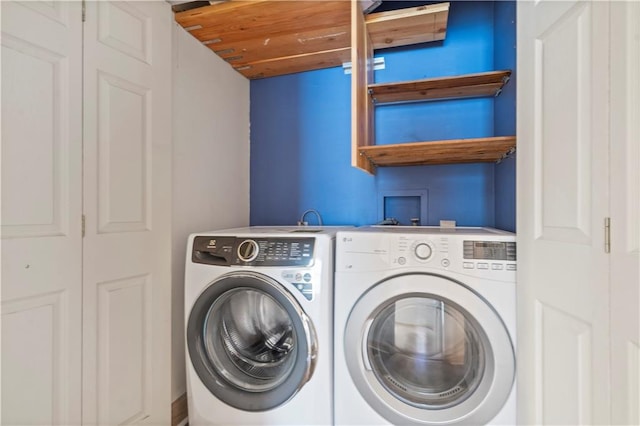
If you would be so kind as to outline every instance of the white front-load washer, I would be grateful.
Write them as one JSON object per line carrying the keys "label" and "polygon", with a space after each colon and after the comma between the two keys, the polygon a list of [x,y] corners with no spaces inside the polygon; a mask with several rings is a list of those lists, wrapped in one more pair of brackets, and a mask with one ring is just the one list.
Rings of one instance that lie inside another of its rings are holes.
{"label": "white front-load washer", "polygon": [[332,333],[333,329],[333,277],[335,234],[339,228],[325,227],[249,227],[194,234],[189,237],[185,276],[185,290],[187,385],[189,425],[270,425],[293,424],[328,425],[333,423]]}
{"label": "white front-load washer", "polygon": [[337,425],[401,425],[516,424],[515,400],[516,250],[514,234],[489,228],[453,228],[384,226],[359,228],[337,233],[335,289],[335,421]]}

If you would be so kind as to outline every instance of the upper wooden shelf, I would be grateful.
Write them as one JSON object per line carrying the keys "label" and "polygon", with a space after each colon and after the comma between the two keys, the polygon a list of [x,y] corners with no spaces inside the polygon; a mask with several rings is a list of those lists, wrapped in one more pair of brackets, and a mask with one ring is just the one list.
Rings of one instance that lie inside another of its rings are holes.
{"label": "upper wooden shelf", "polygon": [[[247,78],[256,79],[312,70],[339,66],[351,60],[351,1],[249,0],[230,0],[175,13],[176,22]],[[449,4],[443,3],[366,15],[366,28],[376,48],[390,47],[445,39]]]}
{"label": "upper wooden shelf", "polygon": [[514,150],[516,145],[516,140],[515,136],[500,137],[480,138],[407,143],[384,145],[376,145],[362,146],[358,148],[359,154],[364,157],[375,166],[379,167],[390,166],[404,166],[484,162],[495,162],[502,159]]}
{"label": "upper wooden shelf", "polygon": [[497,96],[508,81],[511,74],[510,70],[503,70],[457,76],[434,78],[402,82],[372,84],[368,85],[370,95],[376,104],[380,104],[462,98],[493,96]]}
{"label": "upper wooden shelf", "polygon": [[421,43],[445,40],[448,20],[448,14],[450,6],[448,2],[383,12],[372,13],[365,16],[365,25],[374,49],[378,49],[416,44]]}

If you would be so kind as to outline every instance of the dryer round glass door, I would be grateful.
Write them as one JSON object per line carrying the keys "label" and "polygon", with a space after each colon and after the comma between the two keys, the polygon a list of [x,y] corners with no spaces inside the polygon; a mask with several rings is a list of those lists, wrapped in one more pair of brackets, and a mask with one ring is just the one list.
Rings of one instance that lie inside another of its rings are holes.
{"label": "dryer round glass door", "polygon": [[187,328],[187,344],[192,365],[205,386],[218,398],[231,406],[247,411],[261,411],[277,407],[292,398],[312,375],[315,364],[317,348],[315,331],[309,319],[293,296],[278,282],[266,276],[255,273],[229,273],[212,282],[196,301],[190,313]]}
{"label": "dryer round glass door", "polygon": [[451,424],[462,423],[483,424],[491,420],[500,410],[509,396],[515,375],[514,350],[506,328],[498,315],[486,301],[462,284],[443,277],[429,274],[408,274],[389,278],[379,283],[361,297],[353,308],[346,325],[344,347],[347,365],[356,386],[371,407],[390,422],[396,424]]}

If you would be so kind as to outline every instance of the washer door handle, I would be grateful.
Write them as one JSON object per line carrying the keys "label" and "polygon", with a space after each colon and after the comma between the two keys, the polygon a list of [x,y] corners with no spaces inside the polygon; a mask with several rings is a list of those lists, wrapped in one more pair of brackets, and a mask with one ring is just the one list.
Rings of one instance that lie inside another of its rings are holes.
{"label": "washer door handle", "polygon": [[368,353],[368,335],[374,318],[370,318],[365,322],[364,326],[361,344],[362,357],[364,368],[372,372],[372,368],[369,360]]}
{"label": "washer door handle", "polygon": [[318,340],[316,331],[311,320],[301,308],[298,312],[304,328],[307,342],[308,353],[306,363],[307,366],[303,381],[301,383],[298,389],[301,389],[304,384],[310,380],[315,370],[318,354]]}

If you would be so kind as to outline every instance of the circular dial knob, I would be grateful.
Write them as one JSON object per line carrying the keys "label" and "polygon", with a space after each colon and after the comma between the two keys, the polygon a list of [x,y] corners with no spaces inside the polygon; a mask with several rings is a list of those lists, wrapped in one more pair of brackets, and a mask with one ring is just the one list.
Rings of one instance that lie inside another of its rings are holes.
{"label": "circular dial knob", "polygon": [[414,248],[414,253],[417,258],[421,260],[426,260],[431,257],[432,253],[432,248],[426,243],[418,243]]}
{"label": "circular dial knob", "polygon": [[245,262],[250,262],[254,260],[258,255],[259,251],[259,247],[257,243],[253,240],[244,240],[238,245],[237,254],[239,259]]}

